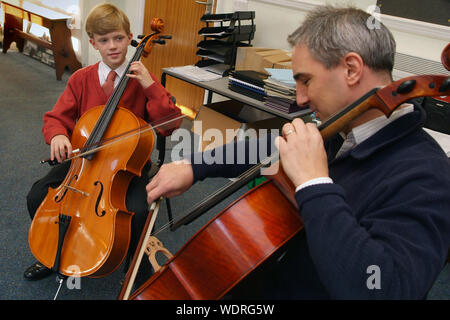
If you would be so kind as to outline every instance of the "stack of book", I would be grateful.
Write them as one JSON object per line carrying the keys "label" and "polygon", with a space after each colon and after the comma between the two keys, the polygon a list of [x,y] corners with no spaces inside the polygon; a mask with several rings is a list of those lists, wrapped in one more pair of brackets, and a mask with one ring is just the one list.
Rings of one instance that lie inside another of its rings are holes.
{"label": "stack of book", "polygon": [[233,71],[229,77],[228,87],[231,90],[258,100],[264,102],[265,106],[282,112],[288,114],[294,113],[308,108],[307,106],[303,107],[299,107],[296,102],[296,84],[292,74],[292,70],[288,69],[275,69],[265,68],[269,75],[257,71],[247,70]]}
{"label": "stack of book", "polygon": [[264,86],[266,94],[265,104],[266,106],[289,114],[295,112],[305,109],[307,107],[299,107],[296,102],[296,85],[292,75],[292,70],[286,69],[265,69],[271,76],[264,80]]}
{"label": "stack of book", "polygon": [[262,73],[254,71],[248,70],[244,70],[240,71],[233,71],[229,78],[229,83],[228,87],[231,90],[250,97],[256,99],[260,101],[264,101],[266,96],[265,89],[265,83],[264,81],[268,76]]}

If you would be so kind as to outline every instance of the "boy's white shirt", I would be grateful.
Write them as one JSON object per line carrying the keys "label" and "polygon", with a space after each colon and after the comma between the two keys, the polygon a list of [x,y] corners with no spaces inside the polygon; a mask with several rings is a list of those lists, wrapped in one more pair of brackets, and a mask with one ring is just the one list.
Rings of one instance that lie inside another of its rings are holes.
{"label": "boy's white shirt", "polygon": [[[112,69],[108,66],[102,61],[100,61],[98,69],[98,75],[101,87],[104,84],[109,73]],[[115,79],[114,84],[114,88],[117,86],[120,81],[121,78],[124,74],[126,70],[128,63],[127,59],[125,59],[121,66],[114,70],[117,74],[118,75]]]}

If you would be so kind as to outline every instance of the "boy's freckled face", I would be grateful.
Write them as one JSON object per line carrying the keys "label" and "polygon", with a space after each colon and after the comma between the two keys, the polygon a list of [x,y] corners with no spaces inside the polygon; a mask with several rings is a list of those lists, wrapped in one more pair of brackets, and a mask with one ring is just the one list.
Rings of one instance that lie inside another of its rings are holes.
{"label": "boy's freckled face", "polygon": [[98,50],[101,56],[104,63],[109,66],[113,70],[117,68],[125,61],[127,50],[132,38],[132,33],[128,34],[122,30],[118,30],[103,35],[95,34],[95,32],[93,36],[90,40],[90,42],[96,50]]}

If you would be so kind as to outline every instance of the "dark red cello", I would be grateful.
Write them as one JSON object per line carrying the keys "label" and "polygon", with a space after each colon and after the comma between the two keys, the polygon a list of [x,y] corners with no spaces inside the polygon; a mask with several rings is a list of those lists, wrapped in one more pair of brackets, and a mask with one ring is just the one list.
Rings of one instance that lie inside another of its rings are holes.
{"label": "dark red cello", "polygon": [[[29,231],[29,243],[31,251],[38,261],[62,275],[67,275],[101,277],[109,274],[119,266],[127,253],[130,237],[132,212],[128,211],[125,204],[126,193],[130,182],[133,177],[140,174],[153,149],[155,138],[153,132],[148,129],[145,135],[138,131],[126,140],[96,149],[104,140],[108,140],[134,129],[148,126],[145,121],[137,117],[121,104],[121,98],[129,81],[129,77],[123,77],[105,106],[97,106],[86,112],[78,121],[73,131],[71,142],[74,149],[80,149],[80,154],[72,159],[69,170],[62,184],[56,189],[51,188],[36,213]],[[163,43],[164,22],[159,19],[154,19],[151,26],[154,33],[143,38],[126,70],[129,74],[130,63],[140,59],[141,55],[150,53],[154,43]]]}
{"label": "dark red cello", "polygon": [[[200,230],[158,271],[132,295],[129,299],[219,299],[266,260],[303,228],[293,197],[294,189],[290,181],[280,170],[279,174],[252,190],[230,205]],[[450,78],[443,76],[420,76],[406,78],[395,82],[381,89],[374,89],[321,125],[319,129],[325,140],[340,131],[347,123],[370,108],[378,108],[388,117],[402,103],[415,97],[446,95],[450,94]],[[119,298],[124,298],[123,289]]]}

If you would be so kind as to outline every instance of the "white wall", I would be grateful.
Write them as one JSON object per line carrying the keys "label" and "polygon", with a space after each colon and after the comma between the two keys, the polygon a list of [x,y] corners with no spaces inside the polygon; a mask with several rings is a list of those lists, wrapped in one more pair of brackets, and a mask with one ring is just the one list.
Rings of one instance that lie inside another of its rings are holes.
{"label": "white wall", "polygon": [[[326,3],[343,5],[347,4],[351,4],[364,10],[376,4],[376,0],[336,0],[332,1],[328,0],[228,0],[218,0],[217,13],[232,12],[236,5],[242,7],[244,2],[248,10],[254,10],[256,14],[256,32],[253,45],[260,47],[271,47],[285,49],[289,49],[289,45],[286,40],[287,36],[297,28],[308,11],[315,6]],[[392,32],[397,42],[397,51],[400,52],[435,61],[440,61],[440,55],[443,49],[450,41],[450,28],[446,27],[411,21],[407,19],[393,18],[381,15],[381,20]]]}

